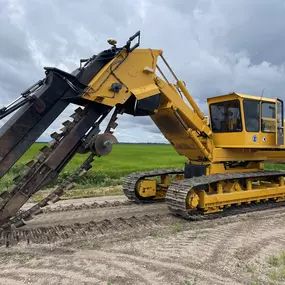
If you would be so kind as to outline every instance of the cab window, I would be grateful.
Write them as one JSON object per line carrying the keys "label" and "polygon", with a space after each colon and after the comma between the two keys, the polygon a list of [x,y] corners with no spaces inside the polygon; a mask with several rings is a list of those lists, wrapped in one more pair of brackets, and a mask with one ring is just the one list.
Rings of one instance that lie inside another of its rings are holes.
{"label": "cab window", "polygon": [[259,116],[260,118],[259,111],[260,108],[259,101],[249,100],[244,100],[243,103],[245,119],[245,123],[246,131],[249,132],[259,132]]}
{"label": "cab window", "polygon": [[261,106],[262,106],[261,115],[261,128],[262,132],[270,133],[274,133],[276,130],[276,123],[275,104],[273,103],[269,103],[263,102]]}
{"label": "cab window", "polygon": [[238,132],[242,131],[241,119],[240,106],[239,100],[231,100],[233,101],[228,101],[216,103],[210,105],[211,123],[212,127],[212,131],[217,133],[232,132]]}

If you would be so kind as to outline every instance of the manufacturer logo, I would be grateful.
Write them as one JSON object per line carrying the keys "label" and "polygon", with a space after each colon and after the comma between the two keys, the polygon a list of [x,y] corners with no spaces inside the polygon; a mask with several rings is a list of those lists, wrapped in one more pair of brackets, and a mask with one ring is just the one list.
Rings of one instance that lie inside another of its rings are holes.
{"label": "manufacturer logo", "polygon": [[257,142],[257,136],[255,134],[252,138],[253,143],[254,142]]}

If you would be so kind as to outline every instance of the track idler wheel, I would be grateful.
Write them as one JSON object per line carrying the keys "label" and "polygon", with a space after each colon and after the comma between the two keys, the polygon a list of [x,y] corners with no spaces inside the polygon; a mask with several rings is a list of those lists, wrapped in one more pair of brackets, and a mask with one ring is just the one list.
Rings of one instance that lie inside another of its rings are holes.
{"label": "track idler wheel", "polygon": [[200,201],[199,197],[195,192],[193,189],[191,190],[190,190],[187,196],[187,201],[186,201],[189,208],[191,209],[195,209],[199,205],[199,201]]}

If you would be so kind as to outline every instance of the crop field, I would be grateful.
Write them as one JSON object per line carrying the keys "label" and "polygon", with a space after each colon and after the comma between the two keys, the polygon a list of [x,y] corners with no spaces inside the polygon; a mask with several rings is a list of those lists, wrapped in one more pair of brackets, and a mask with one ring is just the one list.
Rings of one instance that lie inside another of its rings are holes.
{"label": "crop field", "polygon": [[[93,163],[93,167],[86,176],[82,177],[78,183],[78,188],[88,188],[96,186],[112,186],[121,184],[124,176],[132,172],[138,171],[149,170],[160,168],[182,168],[186,159],[183,157],[178,155],[170,145],[135,144],[118,144],[113,146],[113,150],[109,155],[95,159]],[[8,174],[0,180],[0,187],[1,191],[7,189],[13,182],[13,178],[21,173],[25,168],[25,164],[33,158],[38,153],[40,148],[44,146],[44,143],[35,143],[25,154],[14,167],[10,170]],[[70,174],[79,167],[84,160],[89,155],[83,155],[77,154],[62,172],[59,178],[59,181]]]}
{"label": "crop field", "polygon": [[[122,184],[123,177],[131,172],[158,169],[161,168],[182,168],[186,159],[175,152],[171,145],[147,144],[118,144],[113,146],[113,151],[108,155],[100,158],[96,158],[93,163],[93,167],[86,176],[82,177],[77,183],[77,188],[87,188],[107,186],[113,186]],[[33,158],[46,143],[35,143],[9,172],[5,177],[0,180],[0,191],[3,191],[13,184],[13,178],[21,173],[25,168],[25,164]],[[77,154],[61,173],[57,181],[60,181],[69,175],[81,165],[81,164],[88,155],[83,155]],[[271,165],[267,164],[266,169],[285,169],[285,165]]]}

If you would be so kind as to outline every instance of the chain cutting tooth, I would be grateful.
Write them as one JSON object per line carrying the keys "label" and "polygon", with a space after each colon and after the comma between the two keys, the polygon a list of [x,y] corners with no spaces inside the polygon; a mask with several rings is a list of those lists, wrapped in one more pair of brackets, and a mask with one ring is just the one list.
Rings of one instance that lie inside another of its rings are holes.
{"label": "chain cutting tooth", "polygon": [[48,205],[48,200],[45,198],[38,203],[39,207],[46,207],[44,206]]}
{"label": "chain cutting tooth", "polygon": [[64,193],[64,189],[66,184],[65,182],[63,186],[63,184],[58,186],[56,189],[53,193],[59,196],[62,196]]}
{"label": "chain cutting tooth", "polygon": [[65,133],[68,129],[68,127],[64,127],[66,126],[63,127],[59,130],[63,133]]}
{"label": "chain cutting tooth", "polygon": [[27,167],[32,168],[34,166],[35,162],[36,161],[32,160],[25,164]]}
{"label": "chain cutting tooth", "polygon": [[44,153],[38,153],[34,158],[36,159],[41,163],[45,160],[46,156]]}
{"label": "chain cutting tooth", "polygon": [[26,225],[25,221],[22,219],[17,220],[14,224],[14,225],[16,228],[21,227]]}
{"label": "chain cutting tooth", "polygon": [[48,143],[51,148],[55,146],[58,142],[55,140],[53,140]]}
{"label": "chain cutting tooth", "polygon": [[26,215],[23,220],[25,221],[25,222],[33,219],[33,215]]}
{"label": "chain cutting tooth", "polygon": [[45,154],[50,151],[50,148],[49,147],[45,145],[45,146],[42,147],[39,151]]}
{"label": "chain cutting tooth", "polygon": [[54,195],[54,196],[50,201],[53,203],[55,203],[60,200],[60,197],[58,195]]}
{"label": "chain cutting tooth", "polygon": [[81,118],[81,116],[79,114],[75,113],[73,113],[70,117],[75,121],[73,122],[78,122]]}
{"label": "chain cutting tooth", "polygon": [[62,134],[55,132],[51,134],[50,137],[55,140],[57,141],[58,140],[62,137]]}
{"label": "chain cutting tooth", "polygon": [[80,177],[84,176],[87,172],[88,171],[84,169],[80,172],[79,177]]}
{"label": "chain cutting tooth", "polygon": [[110,125],[111,128],[114,129],[118,126],[118,123],[117,123],[113,121]]}
{"label": "chain cutting tooth", "polygon": [[67,120],[61,124],[64,125],[62,126],[69,127],[71,123],[71,121]]}
{"label": "chain cutting tooth", "polygon": [[4,194],[0,196],[4,199],[8,196],[9,196],[9,193],[10,192],[11,193],[13,193],[16,189],[17,191],[18,185],[17,184],[13,184],[9,189],[9,191],[5,191],[5,192],[1,194]]}
{"label": "chain cutting tooth", "polygon": [[87,171],[92,168],[92,165],[90,164],[86,165],[85,164],[84,169]]}
{"label": "chain cutting tooth", "polygon": [[43,211],[39,206],[37,209],[33,211],[33,215],[35,215],[35,216],[40,214],[44,212]]}
{"label": "chain cutting tooth", "polygon": [[20,182],[20,181],[22,177],[23,176],[19,175],[15,177],[14,176],[13,181],[16,183]]}
{"label": "chain cutting tooth", "polygon": [[67,185],[66,190],[70,190],[75,187],[75,183],[71,183]]}
{"label": "chain cutting tooth", "polygon": [[79,107],[79,108],[76,109],[75,112],[76,113],[81,116],[83,113],[83,109]]}
{"label": "chain cutting tooth", "polygon": [[29,174],[31,170],[30,168],[26,169],[25,169],[22,174],[22,176],[25,176]]}

